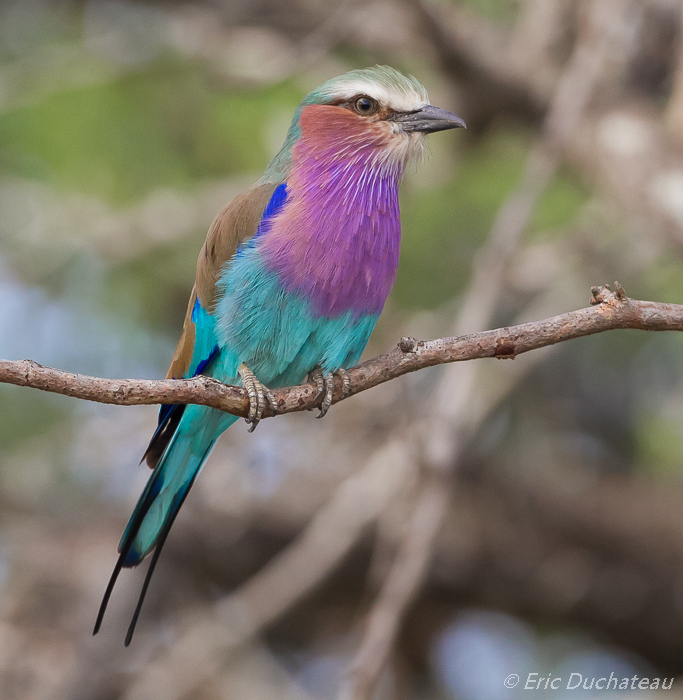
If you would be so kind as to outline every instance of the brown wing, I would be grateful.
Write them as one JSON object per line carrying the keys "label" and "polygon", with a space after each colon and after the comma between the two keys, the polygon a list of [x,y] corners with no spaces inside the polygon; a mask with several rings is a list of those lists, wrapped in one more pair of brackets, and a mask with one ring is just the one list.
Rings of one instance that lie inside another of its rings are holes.
{"label": "brown wing", "polygon": [[222,266],[235,252],[241,243],[255,234],[264,210],[277,184],[254,185],[221,210],[212,223],[198,258],[196,280],[188,305],[183,330],[174,354],[167,376],[169,378],[180,378],[186,375],[191,363],[194,348],[195,328],[191,316],[197,296],[203,308],[211,310],[216,302],[216,282]]}

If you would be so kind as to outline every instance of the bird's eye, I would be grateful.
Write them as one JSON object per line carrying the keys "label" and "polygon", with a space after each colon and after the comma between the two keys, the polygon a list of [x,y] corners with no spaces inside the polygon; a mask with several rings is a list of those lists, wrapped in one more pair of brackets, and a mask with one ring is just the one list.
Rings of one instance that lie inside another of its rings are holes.
{"label": "bird's eye", "polygon": [[365,116],[372,114],[377,110],[378,106],[377,102],[371,98],[364,96],[362,96],[355,100],[354,106],[355,110],[360,114]]}

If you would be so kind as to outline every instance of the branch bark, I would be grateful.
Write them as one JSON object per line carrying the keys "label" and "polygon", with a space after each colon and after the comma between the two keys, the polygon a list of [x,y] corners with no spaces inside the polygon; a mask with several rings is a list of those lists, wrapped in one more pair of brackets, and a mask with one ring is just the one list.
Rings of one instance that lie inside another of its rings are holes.
{"label": "branch bark", "polygon": [[[341,382],[337,381],[333,398],[334,403],[411,372],[438,365],[483,358],[513,359],[520,354],[576,338],[617,329],[634,329],[650,331],[683,331],[683,305],[634,300],[627,297],[621,285],[615,282],[615,292],[608,285],[592,288],[591,306],[542,320],[461,336],[419,341],[412,338],[403,338],[394,350],[369,360],[349,370],[350,391],[343,397]],[[210,377],[175,380],[105,379],[67,372],[43,366],[30,360],[16,361],[0,360],[0,382],[33,388],[91,401],[119,405],[164,404],[172,403],[205,405],[242,417],[248,416],[248,396],[241,387],[226,385]],[[321,403],[314,383],[272,390],[280,415],[316,408]],[[268,408],[263,417],[273,416]]]}

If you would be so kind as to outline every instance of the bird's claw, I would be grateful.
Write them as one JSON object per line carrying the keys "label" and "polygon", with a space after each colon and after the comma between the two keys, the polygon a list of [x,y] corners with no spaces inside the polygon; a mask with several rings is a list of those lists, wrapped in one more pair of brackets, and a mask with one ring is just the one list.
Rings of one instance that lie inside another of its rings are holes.
{"label": "bird's claw", "polygon": [[350,382],[350,378],[346,370],[341,367],[337,372],[342,380],[342,394],[344,398],[348,397],[351,391]]}
{"label": "bird's claw", "polygon": [[341,368],[335,372],[331,372],[324,374],[320,368],[316,368],[310,373],[310,377],[316,382],[318,393],[317,391],[316,399],[323,395],[324,397],[319,412],[316,418],[321,418],[325,416],[332,404],[332,400],[334,387],[334,374],[338,374],[342,381],[342,393],[345,398],[350,394],[350,379],[345,369]]}
{"label": "bird's claw", "polygon": [[270,407],[273,414],[277,414],[277,404],[271,392],[265,385],[261,383],[253,372],[243,363],[238,369],[238,373],[242,381],[243,388],[247,391],[249,402],[249,412],[248,417],[244,420],[250,425],[249,432],[253,432],[257,426],[261,419],[267,403]]}

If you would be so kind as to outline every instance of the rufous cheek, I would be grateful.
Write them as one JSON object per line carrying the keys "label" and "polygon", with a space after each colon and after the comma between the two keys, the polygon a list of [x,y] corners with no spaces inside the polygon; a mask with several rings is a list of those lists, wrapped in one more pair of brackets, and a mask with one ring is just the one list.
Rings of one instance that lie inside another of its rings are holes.
{"label": "rufous cheek", "polygon": [[302,139],[310,142],[319,143],[321,147],[329,146],[331,142],[341,144],[353,143],[354,139],[360,144],[366,144],[370,141],[377,146],[386,145],[387,141],[391,136],[391,127],[385,122],[374,122],[357,114],[346,108],[332,105],[309,105],[302,110],[299,120]]}

